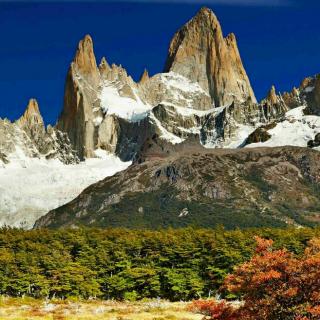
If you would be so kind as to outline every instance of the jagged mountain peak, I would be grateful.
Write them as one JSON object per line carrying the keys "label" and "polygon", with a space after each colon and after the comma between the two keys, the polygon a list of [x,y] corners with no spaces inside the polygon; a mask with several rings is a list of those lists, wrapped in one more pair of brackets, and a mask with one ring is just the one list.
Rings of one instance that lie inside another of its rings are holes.
{"label": "jagged mountain peak", "polygon": [[149,78],[149,74],[146,68],[145,68],[143,73],[142,74],[140,78],[139,83],[142,84],[149,80],[150,76]]}
{"label": "jagged mountain peak", "polygon": [[105,57],[102,57],[101,61],[99,65],[99,69],[101,74],[103,75],[106,72],[110,71],[111,68],[107,61]]}
{"label": "jagged mountain peak", "polygon": [[94,52],[93,41],[90,35],[86,35],[79,43],[77,48],[73,62],[73,65],[77,66],[77,70],[81,72],[81,74],[86,75],[90,75],[95,77],[98,78],[98,70],[95,56]]}
{"label": "jagged mountain peak", "polygon": [[276,89],[274,85],[272,85],[270,90],[269,91],[267,96],[267,100],[273,105],[277,103],[278,99],[276,92]]}
{"label": "jagged mountain peak", "polygon": [[210,8],[206,7],[202,7],[196,14],[189,22],[190,24],[193,23],[201,23],[199,24],[206,23],[212,25],[210,26],[220,25],[220,24],[217,17],[213,11]]}
{"label": "jagged mountain peak", "polygon": [[38,103],[36,99],[32,98],[29,101],[24,113],[17,121],[17,124],[22,127],[28,127],[30,128],[35,126],[42,127],[44,131],[44,122],[40,112]]}
{"label": "jagged mountain peak", "polygon": [[221,26],[215,14],[209,8],[202,8],[197,15],[184,25],[174,36],[170,43],[164,71],[168,72],[172,71],[184,76],[193,82],[197,82],[204,90],[210,94],[212,101],[216,107],[218,107],[230,104],[234,101],[240,102],[250,100],[255,103],[256,99],[243,65],[240,56],[235,35],[231,33],[224,39]]}

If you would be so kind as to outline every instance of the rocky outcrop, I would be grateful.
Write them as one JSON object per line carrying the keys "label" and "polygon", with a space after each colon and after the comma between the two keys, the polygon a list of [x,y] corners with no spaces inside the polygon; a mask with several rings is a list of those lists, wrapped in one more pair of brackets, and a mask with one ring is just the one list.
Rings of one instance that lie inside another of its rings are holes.
{"label": "rocky outcrop", "polygon": [[17,124],[25,131],[27,132],[30,137],[31,138],[35,138],[40,135],[43,135],[45,132],[45,128],[44,124],[43,119],[40,113],[38,103],[36,99],[30,99],[26,109],[23,115],[17,120]]}
{"label": "rocky outcrop", "polygon": [[79,43],[73,62],[73,64],[76,69],[81,75],[86,76],[90,83],[98,85],[100,77],[96,62],[96,60],[93,48],[93,43],[92,39],[90,35],[86,35]]}
{"label": "rocky outcrop", "polygon": [[282,98],[284,102],[289,109],[292,109],[300,106],[304,103],[301,100],[300,93],[298,89],[294,87],[290,93],[289,92],[285,92],[282,94]]}
{"label": "rocky outcrop", "polygon": [[262,126],[258,128],[253,132],[249,135],[245,142],[245,145],[248,145],[254,143],[258,143],[262,142],[262,143],[267,141],[271,138],[271,134],[267,131],[273,129],[276,125],[276,123],[270,123],[270,124]]}
{"label": "rocky outcrop", "polygon": [[142,85],[148,81],[150,79],[149,74],[146,68],[140,78],[139,83],[139,84],[143,84]]}
{"label": "rocky outcrop", "polygon": [[309,140],[307,146],[310,148],[320,147],[320,133],[318,133],[317,135],[316,133],[314,140]]}
{"label": "rocky outcrop", "polygon": [[302,83],[300,87],[300,89],[302,93],[303,98],[307,105],[307,109],[306,107],[305,112],[307,114],[320,115],[320,74],[314,77],[308,78],[305,79]]}
{"label": "rocky outcrop", "polygon": [[84,39],[80,41],[67,75],[65,87],[64,102],[64,107],[57,124],[57,128],[62,131],[67,133],[74,148],[78,151],[81,158],[94,156],[94,124],[93,119],[97,116],[93,110],[95,106],[99,107],[97,99],[100,76],[93,49],[93,43],[91,37],[87,35]]}
{"label": "rocky outcrop", "polygon": [[235,35],[231,34],[224,38],[219,21],[212,11],[206,8],[202,8],[194,18],[192,19],[176,33],[170,43],[168,55],[164,71],[167,72],[172,71],[182,75],[194,82],[199,83],[202,88],[210,94],[212,101],[216,107],[228,105],[235,101],[242,102],[250,99],[252,103],[256,101],[255,97],[248,78],[242,63],[238,49]]}

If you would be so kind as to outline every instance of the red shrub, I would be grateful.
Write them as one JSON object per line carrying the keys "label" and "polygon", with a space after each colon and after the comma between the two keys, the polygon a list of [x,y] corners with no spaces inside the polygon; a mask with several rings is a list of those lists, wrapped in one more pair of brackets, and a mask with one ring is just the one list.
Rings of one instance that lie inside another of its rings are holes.
{"label": "red shrub", "polygon": [[236,310],[228,303],[224,301],[218,302],[217,302],[213,300],[196,300],[198,301],[193,301],[193,302],[190,307],[190,310],[196,313],[199,313],[205,315],[204,319],[215,319],[234,320],[238,319],[235,315]]}
{"label": "red shrub", "polygon": [[225,302],[203,301],[197,301],[193,303],[193,309],[207,317],[206,319],[227,320],[320,320],[320,239],[311,240],[304,254],[301,258],[296,258],[292,254],[285,250],[273,250],[271,240],[266,240],[256,237],[257,247],[255,256],[249,261],[236,268],[233,274],[227,277],[224,284],[223,289],[241,296],[243,300],[243,305],[237,309],[233,308],[230,304]]}

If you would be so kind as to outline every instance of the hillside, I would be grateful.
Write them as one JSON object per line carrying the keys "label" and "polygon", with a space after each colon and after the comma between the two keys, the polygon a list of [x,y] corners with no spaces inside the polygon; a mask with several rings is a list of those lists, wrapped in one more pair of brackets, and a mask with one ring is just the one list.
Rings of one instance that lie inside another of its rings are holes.
{"label": "hillside", "polygon": [[319,186],[320,152],[299,147],[258,148],[235,150],[221,149],[209,150],[196,145],[192,148],[186,143],[172,151],[149,142],[150,147],[144,154],[144,162],[133,165],[126,170],[92,185],[71,202],[47,214],[36,222],[35,227],[48,227],[53,228],[83,225],[105,227],[125,226],[131,228],[144,228],[179,227],[188,225],[211,227],[222,224],[229,228],[243,227],[299,225],[313,225],[318,223],[320,203]]}

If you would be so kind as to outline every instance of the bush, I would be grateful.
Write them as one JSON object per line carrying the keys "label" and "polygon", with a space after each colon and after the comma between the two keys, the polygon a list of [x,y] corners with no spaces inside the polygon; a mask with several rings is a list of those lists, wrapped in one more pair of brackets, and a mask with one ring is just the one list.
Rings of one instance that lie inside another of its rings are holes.
{"label": "bush", "polygon": [[296,257],[291,253],[284,249],[274,250],[272,246],[274,241],[256,237],[257,245],[255,255],[247,262],[236,268],[233,274],[229,275],[226,279],[222,289],[241,296],[243,300],[243,304],[237,308],[232,307],[231,303],[210,301],[200,301],[194,302],[192,306],[194,310],[208,317],[208,319],[223,320],[309,320],[313,320],[320,319],[320,239],[315,239],[310,241],[302,257]]}

